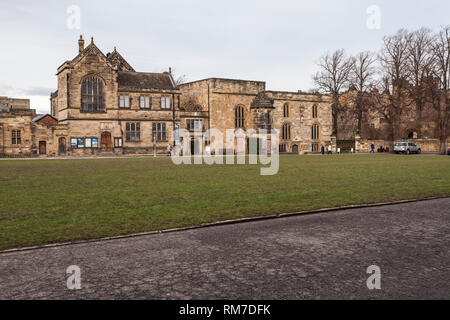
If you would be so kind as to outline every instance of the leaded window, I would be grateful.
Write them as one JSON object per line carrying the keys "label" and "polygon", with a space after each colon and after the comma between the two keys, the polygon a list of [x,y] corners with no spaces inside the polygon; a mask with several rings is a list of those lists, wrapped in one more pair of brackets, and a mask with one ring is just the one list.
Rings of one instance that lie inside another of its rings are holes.
{"label": "leaded window", "polygon": [[82,82],[82,87],[81,112],[103,112],[103,85],[102,80],[95,76],[91,76],[86,78]]}

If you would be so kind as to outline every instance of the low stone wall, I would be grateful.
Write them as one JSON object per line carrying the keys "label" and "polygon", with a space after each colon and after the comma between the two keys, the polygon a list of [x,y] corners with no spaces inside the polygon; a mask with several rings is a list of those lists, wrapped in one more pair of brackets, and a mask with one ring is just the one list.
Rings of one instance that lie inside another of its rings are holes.
{"label": "low stone wall", "polygon": [[440,153],[440,140],[438,139],[408,139],[407,142],[411,142],[414,143],[420,147],[423,153]]}
{"label": "low stone wall", "polygon": [[[382,145],[384,148],[388,147],[391,153],[393,150],[394,144],[392,141],[382,140],[376,140],[356,139],[356,152],[361,153],[369,153],[371,150],[371,144],[373,143],[375,146],[375,153]],[[423,153],[440,153],[440,143],[439,139],[406,139],[401,141],[414,143],[420,147]]]}
{"label": "low stone wall", "polygon": [[358,140],[358,138],[355,142],[355,148],[357,153],[367,153],[371,152],[371,144],[373,143],[375,146],[375,152],[382,146],[385,148],[389,148],[390,151],[394,150],[393,149],[393,143],[392,141],[380,140],[368,140],[362,139]]}

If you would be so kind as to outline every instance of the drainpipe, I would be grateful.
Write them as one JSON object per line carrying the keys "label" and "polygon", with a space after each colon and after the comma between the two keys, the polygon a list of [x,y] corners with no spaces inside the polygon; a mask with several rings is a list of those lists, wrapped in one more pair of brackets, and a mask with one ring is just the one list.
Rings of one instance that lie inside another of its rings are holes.
{"label": "drainpipe", "polygon": [[[211,126],[210,109],[210,86],[208,82],[208,130],[211,130]],[[209,140],[209,137],[208,138]]]}
{"label": "drainpipe", "polygon": [[[173,137],[173,146],[175,146],[174,132],[175,130],[175,95],[176,94],[172,93],[172,104],[173,102],[172,111],[172,115],[173,129],[172,128],[173,135],[172,133]],[[178,104],[179,102],[179,95],[178,97]]]}
{"label": "drainpipe", "polygon": [[2,150],[3,152],[1,153],[5,154],[5,127],[2,123],[2,129],[3,133],[2,138],[3,142],[2,143]]}

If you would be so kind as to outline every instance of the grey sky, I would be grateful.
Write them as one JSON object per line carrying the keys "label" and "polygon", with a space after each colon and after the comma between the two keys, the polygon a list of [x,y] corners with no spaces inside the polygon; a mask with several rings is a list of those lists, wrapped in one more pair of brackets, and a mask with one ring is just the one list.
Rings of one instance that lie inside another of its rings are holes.
{"label": "grey sky", "polygon": [[[173,0],[121,1],[60,1],[39,1],[1,0],[0,5],[0,95],[31,98],[32,106],[42,112],[49,112],[48,94],[56,88],[56,69],[63,62],[77,55],[77,38],[83,33],[87,43],[92,35],[97,46],[106,54],[116,46],[118,50],[137,71],[165,71],[170,66],[179,74],[185,74],[190,81],[210,77],[224,77],[266,81],[269,90],[307,90],[312,87],[311,76],[316,70],[315,62],[325,52],[344,47],[350,54],[365,50],[379,50],[382,35],[395,33],[399,28],[415,29],[424,26],[437,30],[440,25],[449,24],[450,1],[444,0],[411,1],[401,0],[299,0],[295,1],[209,0],[177,1]],[[381,30],[367,29],[367,7],[377,5],[381,10]],[[81,10],[81,29],[69,29],[66,24],[69,15],[66,9],[71,5],[77,5]]]}

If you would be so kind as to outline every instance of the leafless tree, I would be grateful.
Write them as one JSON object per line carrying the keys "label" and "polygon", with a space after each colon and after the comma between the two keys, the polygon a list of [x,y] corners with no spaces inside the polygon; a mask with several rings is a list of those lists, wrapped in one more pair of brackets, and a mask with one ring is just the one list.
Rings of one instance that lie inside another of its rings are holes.
{"label": "leafless tree", "polygon": [[418,123],[418,133],[420,137],[422,134],[422,122],[423,112],[427,102],[427,93],[425,89],[425,83],[430,75],[435,60],[432,51],[432,34],[430,29],[422,28],[406,35],[408,44],[407,74],[407,78],[410,85],[407,88],[408,91],[411,98],[415,103],[416,119]]}
{"label": "leafless tree", "polygon": [[379,88],[382,94],[372,94],[373,103],[371,104],[374,109],[385,118],[390,128],[390,138],[393,140],[399,138],[400,122],[401,116],[410,104],[410,100],[407,95],[407,91],[408,84],[407,80],[408,72],[408,32],[402,29],[392,36],[387,36],[383,38],[383,47],[378,57],[380,64],[380,77],[382,80]]}
{"label": "leafless tree", "polygon": [[313,79],[319,91],[331,95],[332,101],[333,135],[337,135],[338,126],[337,125],[338,115],[345,110],[345,107],[341,105],[340,98],[343,92],[349,86],[349,74],[352,67],[352,61],[346,54],[345,50],[342,49],[325,55],[319,60],[318,65],[320,69],[313,77]]}
{"label": "leafless tree", "polygon": [[450,83],[450,25],[441,28],[441,29],[435,37],[431,45],[433,54],[435,59],[435,63],[433,71],[436,81],[428,85],[428,89],[431,97],[433,108],[437,111],[438,115],[437,121],[440,143],[440,150],[442,154],[445,154],[446,141],[449,133],[448,130],[448,126],[450,110],[450,99],[449,95]]}
{"label": "leafless tree", "polygon": [[357,134],[361,134],[363,115],[364,113],[369,111],[370,102],[368,101],[369,97],[369,90],[375,82],[375,78],[377,70],[375,66],[376,59],[373,53],[366,51],[358,54],[353,58],[352,67],[350,71],[349,78],[351,85],[356,91],[356,95],[354,98],[354,106],[353,110],[357,119]]}

